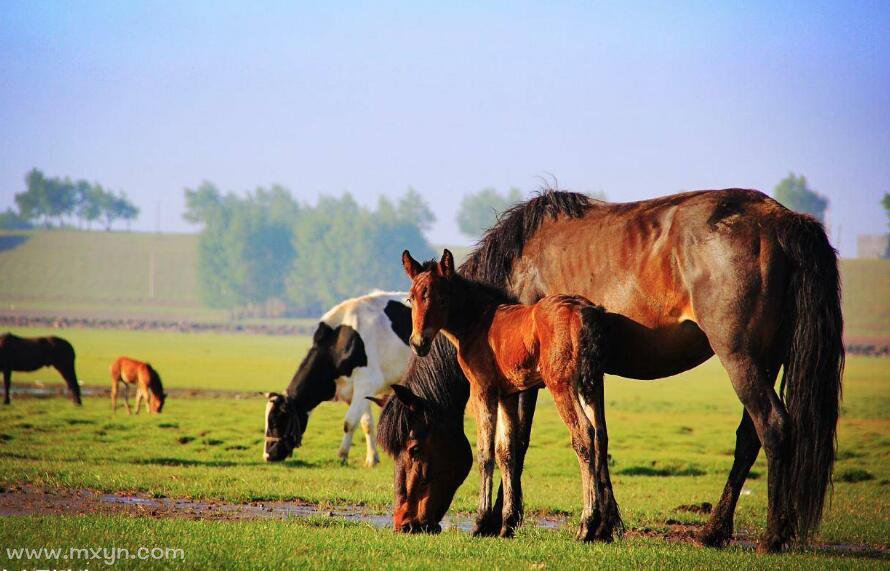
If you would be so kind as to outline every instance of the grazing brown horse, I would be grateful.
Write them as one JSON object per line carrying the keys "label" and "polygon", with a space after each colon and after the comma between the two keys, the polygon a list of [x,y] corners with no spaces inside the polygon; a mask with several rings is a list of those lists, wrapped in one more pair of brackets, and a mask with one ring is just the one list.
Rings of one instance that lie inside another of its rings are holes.
{"label": "grazing brown horse", "polygon": [[[412,281],[410,296],[412,319],[411,347],[418,356],[426,356],[440,330],[455,348],[460,367],[468,379],[477,419],[477,443],[482,483],[476,534],[483,534],[492,510],[491,500],[494,463],[504,475],[502,491],[503,511],[499,536],[511,538],[522,519],[521,484],[514,467],[518,446],[518,392],[543,385],[550,390],[560,416],[569,429],[582,474],[583,508],[578,539],[586,541],[594,539],[611,541],[613,528],[620,526],[620,518],[610,482],[603,391],[603,310],[581,296],[551,294],[530,305],[514,304],[500,289],[461,277],[455,270],[452,253],[446,249],[440,262],[417,263],[406,249],[402,256],[403,267]],[[395,513],[394,524],[398,526],[412,515]]]}
{"label": "grazing brown horse", "polygon": [[136,384],[136,414],[139,414],[142,402],[144,401],[146,409],[152,414],[161,412],[167,395],[164,391],[159,374],[150,364],[126,357],[119,357],[110,367],[112,386],[111,397],[113,413],[116,413],[117,405],[117,396],[119,385],[123,382],[124,390],[124,401],[128,414],[132,414],[128,399],[129,385]]}
{"label": "grazing brown horse", "polygon": [[63,339],[55,336],[32,338],[23,338],[9,333],[0,335],[0,368],[4,376],[4,404],[10,404],[10,391],[12,375],[12,371],[30,372],[48,366],[54,367],[65,380],[69,390],[71,400],[77,405],[81,405],[81,398],[80,389],[75,370],[75,352],[70,343]]}
{"label": "grazing brown horse", "polygon": [[[503,289],[518,302],[531,303],[549,294],[575,293],[605,307],[609,344],[605,372],[635,379],[656,379],[688,370],[717,354],[744,409],[736,435],[735,457],[724,491],[699,539],[706,545],[723,546],[732,538],[735,502],[762,446],[768,461],[768,508],[766,529],[757,547],[761,551],[778,551],[794,537],[803,541],[817,529],[832,473],[844,358],[837,258],[821,225],[813,218],[789,211],[768,196],[754,190],[730,189],[684,193],[635,203],[609,204],[570,192],[547,192],[507,211],[461,267],[462,275]],[[396,460],[396,511],[415,514],[410,530],[435,530],[469,469],[468,444],[460,428],[469,390],[448,343],[436,342],[428,359],[413,359],[403,383],[417,399],[408,407],[402,399],[391,399],[381,415],[377,440]],[[521,394],[519,408],[521,451],[515,469],[520,472],[536,399],[535,389]],[[784,372],[777,392],[774,384],[781,368]],[[407,496],[406,488],[420,491]]]}

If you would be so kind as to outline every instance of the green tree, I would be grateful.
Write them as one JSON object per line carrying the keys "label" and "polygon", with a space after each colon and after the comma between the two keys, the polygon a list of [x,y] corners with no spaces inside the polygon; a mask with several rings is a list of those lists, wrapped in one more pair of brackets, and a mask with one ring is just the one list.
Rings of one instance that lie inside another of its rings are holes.
{"label": "green tree", "polygon": [[10,208],[6,208],[8,209],[0,214],[0,230],[23,230],[32,228],[33,226],[29,220],[23,217],[17,212]]}
{"label": "green tree", "polygon": [[819,221],[824,223],[824,215],[829,203],[828,199],[810,188],[806,179],[803,175],[797,176],[792,172],[787,177],[781,180],[774,190],[774,198],[791,210],[811,215]]}
{"label": "green tree", "polygon": [[99,192],[99,187],[90,184],[87,180],[80,180],[75,183],[76,206],[75,209],[79,221],[89,229],[92,223],[99,219],[101,212]]}
{"label": "green tree", "polygon": [[277,185],[269,189],[260,188],[243,198],[231,193],[224,195],[211,183],[205,181],[196,189],[185,189],[186,205],[185,220],[204,226],[199,239],[198,258],[198,272],[200,292],[203,302],[213,307],[255,309],[270,299],[284,299],[285,279],[290,271],[294,254],[291,227],[299,213],[299,207],[286,189]]}
{"label": "green tree", "polygon": [[287,281],[288,299],[295,313],[316,315],[346,298],[363,294],[374,289],[404,289],[407,285],[400,261],[401,251],[407,248],[418,258],[432,257],[433,253],[416,221],[402,217],[390,201],[384,198],[380,199],[376,211],[362,207],[347,193],[338,198],[321,197],[316,206],[305,207],[293,228],[295,257],[292,270]]}
{"label": "green tree", "polygon": [[510,188],[506,194],[502,194],[492,187],[488,187],[477,192],[468,194],[463,197],[458,209],[457,218],[458,227],[462,233],[471,238],[478,238],[497,221],[498,216],[510,207],[523,200],[523,193],[518,188]]}
{"label": "green tree", "polygon": [[881,202],[888,220],[888,226],[890,226],[890,193],[885,193]]}
{"label": "green tree", "polygon": [[28,220],[41,221],[45,226],[49,226],[48,211],[49,211],[46,188],[46,179],[44,175],[40,170],[33,168],[25,176],[25,180],[26,190],[16,194],[14,198],[18,209],[21,216]]}
{"label": "green tree", "polygon": [[398,201],[397,212],[398,216],[402,219],[409,222],[413,221],[423,232],[429,231],[437,219],[428,204],[418,192],[413,187],[409,187],[405,193]]}

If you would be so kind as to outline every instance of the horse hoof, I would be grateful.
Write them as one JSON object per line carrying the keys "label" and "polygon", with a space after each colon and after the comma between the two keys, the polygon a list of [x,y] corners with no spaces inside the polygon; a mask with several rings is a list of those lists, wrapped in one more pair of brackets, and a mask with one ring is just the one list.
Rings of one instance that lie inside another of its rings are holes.
{"label": "horse hoof", "polygon": [[723,548],[728,544],[731,538],[731,533],[726,533],[723,531],[707,527],[699,534],[698,539],[701,544],[706,547],[717,548]]}
{"label": "horse hoof", "polygon": [[498,518],[491,516],[485,516],[478,518],[472,531],[472,537],[492,537],[496,536],[500,533],[502,525]]}
{"label": "horse hoof", "polygon": [[508,539],[515,537],[515,528],[511,526],[505,526],[501,528],[498,536],[501,538]]}
{"label": "horse hoof", "polygon": [[756,552],[759,554],[775,554],[781,552],[784,544],[782,540],[772,537],[764,537],[757,543]]}

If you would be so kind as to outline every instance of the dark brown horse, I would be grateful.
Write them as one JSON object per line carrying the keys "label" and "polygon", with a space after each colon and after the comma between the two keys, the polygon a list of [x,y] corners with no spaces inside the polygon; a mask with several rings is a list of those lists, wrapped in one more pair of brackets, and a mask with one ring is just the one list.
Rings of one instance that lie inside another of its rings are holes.
{"label": "dark brown horse", "polygon": [[71,400],[77,405],[81,404],[80,388],[75,371],[75,352],[70,343],[63,339],[55,336],[32,338],[22,338],[7,332],[0,337],[0,368],[4,376],[4,404],[10,404],[10,390],[13,371],[29,372],[48,366],[52,366],[61,374],[68,386]]}
{"label": "dark brown horse", "polygon": [[[768,524],[757,548],[775,552],[793,538],[804,540],[818,527],[832,472],[844,357],[837,258],[820,223],[810,217],[791,212],[766,195],[753,190],[731,189],[685,193],[636,203],[608,204],[574,193],[548,192],[508,211],[486,235],[461,268],[463,275],[504,289],[519,302],[531,303],[548,294],[567,293],[582,295],[608,309],[609,348],[605,372],[637,379],[653,379],[673,375],[697,366],[716,352],[744,408],[737,434],[735,458],[723,494],[700,538],[705,545],[722,546],[732,537],[734,509],[744,481],[762,446],[768,461]],[[469,392],[447,344],[436,342],[430,358],[412,362],[404,382],[418,400],[410,407],[393,398],[381,414],[378,440],[396,460],[396,509],[417,514],[408,529],[435,530],[470,467],[443,464],[442,457],[453,463],[465,457],[468,444],[458,427]],[[537,393],[531,391],[522,394],[518,410],[523,443],[526,447]],[[423,496],[404,494],[408,483]],[[774,388],[780,367],[784,371],[778,392]],[[414,441],[413,453],[405,446]]]}
{"label": "dark brown horse", "polygon": [[[519,441],[517,400],[519,392],[544,385],[550,390],[560,416],[568,428],[581,470],[583,507],[578,539],[611,541],[613,529],[622,525],[609,476],[603,381],[604,349],[603,310],[581,296],[549,295],[530,305],[515,304],[500,289],[461,277],[455,270],[452,253],[446,249],[440,262],[417,263],[406,250],[401,258],[406,272],[412,280],[410,295],[412,324],[411,347],[418,356],[426,356],[439,331],[454,345],[461,368],[469,382],[477,420],[477,440],[482,486],[476,534],[482,534],[490,525],[492,482],[495,460],[502,474],[515,476],[503,478],[501,537],[512,537],[522,519],[521,484],[514,467]],[[394,513],[394,526],[399,527],[414,514]]]}
{"label": "dark brown horse", "polygon": [[120,384],[123,383],[124,391],[124,403],[128,414],[132,414],[128,398],[130,384],[136,385],[136,397],[135,404],[137,416],[143,403],[150,414],[161,413],[167,396],[163,389],[160,376],[150,363],[146,363],[127,357],[118,357],[110,367],[110,372],[112,384],[111,394],[112,410],[116,414],[117,404],[117,397]]}

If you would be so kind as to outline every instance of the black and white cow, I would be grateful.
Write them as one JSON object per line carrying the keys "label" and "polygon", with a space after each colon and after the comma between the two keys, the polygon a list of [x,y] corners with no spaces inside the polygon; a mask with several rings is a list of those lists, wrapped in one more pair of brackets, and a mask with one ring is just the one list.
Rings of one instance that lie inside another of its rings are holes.
{"label": "black and white cow", "polygon": [[284,394],[267,393],[264,459],[270,462],[285,460],[301,444],[311,411],[323,401],[342,401],[349,404],[343,427],[344,435],[338,454],[342,462],[346,463],[356,427],[360,422],[367,441],[366,465],[370,467],[380,462],[376,447],[374,422],[368,398],[391,394],[390,386],[401,379],[411,354],[407,344],[411,331],[411,312],[405,301],[407,294],[403,292],[377,292],[344,301],[329,310],[321,319],[313,339],[313,343]]}

